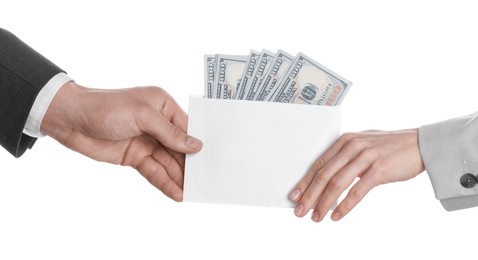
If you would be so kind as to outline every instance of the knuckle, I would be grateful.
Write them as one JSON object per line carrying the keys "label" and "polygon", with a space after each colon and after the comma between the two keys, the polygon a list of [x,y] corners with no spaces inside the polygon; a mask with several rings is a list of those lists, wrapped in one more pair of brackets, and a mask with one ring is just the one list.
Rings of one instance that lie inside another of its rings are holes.
{"label": "knuckle", "polygon": [[[362,198],[363,194],[362,190],[361,190],[358,188],[355,187],[353,188],[349,191],[348,197],[349,196],[354,200],[358,200]],[[350,204],[350,202],[346,203],[344,204]]]}
{"label": "knuckle", "polygon": [[344,183],[341,179],[337,178],[334,178],[330,180],[327,186],[332,190],[339,190],[343,188]]}
{"label": "knuckle", "polygon": [[309,174],[311,174],[316,175],[319,171],[323,170],[326,166],[324,159],[321,157],[319,157],[314,163],[311,168],[310,167]]}
{"label": "knuckle", "polygon": [[154,88],[158,93],[163,94],[167,94],[167,93],[163,88],[159,87],[154,87]]}
{"label": "knuckle", "polygon": [[141,88],[145,91],[146,91],[147,94],[161,94],[165,92],[165,90],[160,87],[156,86],[145,86]]}
{"label": "knuckle", "polygon": [[340,139],[348,141],[352,139],[356,136],[356,134],[351,132],[349,132],[342,134],[342,135]]}
{"label": "knuckle", "polygon": [[355,205],[350,201],[348,200],[343,202],[341,207],[343,212],[346,213],[350,212],[354,207]]}
{"label": "knuckle", "polygon": [[141,96],[143,101],[144,100],[151,101],[153,104],[158,103],[162,103],[163,98],[168,95],[166,91],[163,89],[159,87],[155,86],[143,86],[145,87],[141,87],[137,88]]}
{"label": "knuckle", "polygon": [[364,142],[365,144],[364,140],[356,138],[355,138],[351,140],[350,140],[348,144],[349,148],[353,150],[359,150],[363,149],[364,146],[365,148]]}
{"label": "knuckle", "polygon": [[346,212],[347,212],[351,211],[353,207],[352,206],[350,203],[345,203],[342,208],[343,208],[343,211]]}
{"label": "knuckle", "polygon": [[368,148],[370,149],[367,149],[362,152],[362,156],[363,156],[365,160],[369,161],[373,161],[374,159],[378,157],[379,153],[378,153],[377,149],[373,148]]}
{"label": "knuckle", "polygon": [[142,173],[143,176],[148,182],[153,183],[153,181],[155,178],[156,173],[157,175],[156,171],[155,171],[151,169],[152,170],[147,170],[143,172]]}
{"label": "knuckle", "polygon": [[327,183],[329,180],[329,178],[327,174],[327,166],[324,166],[317,174],[313,181],[314,183],[314,185],[319,185]]}
{"label": "knuckle", "polygon": [[384,166],[377,166],[377,168],[374,172],[376,173],[374,174],[372,174],[371,179],[372,183],[374,183],[374,185],[380,185],[392,182],[392,178],[387,174],[387,171]]}
{"label": "knuckle", "polygon": [[166,182],[168,181],[160,180],[158,182],[157,180],[154,184],[155,187],[160,190],[164,192],[166,189],[168,183]]}
{"label": "knuckle", "polygon": [[167,169],[171,168],[171,167],[173,163],[173,159],[169,156],[160,156],[160,162],[163,166],[163,167]]}
{"label": "knuckle", "polygon": [[167,181],[163,178],[160,178],[160,176],[162,176],[155,171],[151,174],[150,173],[149,178],[146,178],[148,181],[149,182],[154,185],[154,186],[160,190],[163,190],[166,185],[167,185]]}
{"label": "knuckle", "polygon": [[311,204],[312,205],[313,205],[316,199],[312,194],[305,192],[307,193],[304,193],[300,200],[300,204],[301,203],[307,208],[309,208]]}
{"label": "knuckle", "polygon": [[165,90],[164,89],[159,87],[155,87],[155,88],[157,91],[158,95],[167,101],[172,100],[173,100],[172,96]]}
{"label": "knuckle", "polygon": [[372,176],[372,177],[377,178],[379,176],[383,176],[387,169],[383,162],[379,161],[378,161],[374,163],[373,164],[371,168]]}
{"label": "knuckle", "polygon": [[325,166],[325,162],[323,158],[321,157],[317,159],[315,166],[317,169],[320,169],[324,167]]}
{"label": "knuckle", "polygon": [[170,124],[169,127],[169,136],[173,139],[171,140],[176,140],[180,138],[182,136],[182,132],[179,128],[172,124]]}

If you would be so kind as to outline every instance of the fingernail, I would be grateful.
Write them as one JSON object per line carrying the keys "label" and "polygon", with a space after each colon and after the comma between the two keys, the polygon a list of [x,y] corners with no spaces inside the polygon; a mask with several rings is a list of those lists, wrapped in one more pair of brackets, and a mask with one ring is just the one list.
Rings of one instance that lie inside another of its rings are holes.
{"label": "fingernail", "polygon": [[297,201],[299,198],[301,193],[299,189],[296,189],[289,194],[289,198],[294,201]]}
{"label": "fingernail", "polygon": [[320,213],[318,211],[314,211],[312,214],[311,219],[315,222],[319,222],[320,220]]}
{"label": "fingernail", "polygon": [[294,211],[295,215],[299,217],[300,217],[304,209],[304,206],[302,204],[298,204],[295,208]]}
{"label": "fingernail", "polygon": [[341,219],[340,218],[342,217],[342,215],[339,211],[335,211],[332,215],[331,218],[333,221],[337,221]]}
{"label": "fingernail", "polygon": [[186,145],[191,148],[194,149],[196,149],[202,146],[202,142],[195,138],[190,136],[188,136],[186,140]]}

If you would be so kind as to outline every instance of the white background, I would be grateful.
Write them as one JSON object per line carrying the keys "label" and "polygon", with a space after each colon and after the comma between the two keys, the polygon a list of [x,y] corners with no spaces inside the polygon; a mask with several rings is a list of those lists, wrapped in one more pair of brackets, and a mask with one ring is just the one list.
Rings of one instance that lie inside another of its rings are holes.
{"label": "white background", "polygon": [[[353,82],[353,86],[343,104],[343,132],[376,129],[392,130],[415,127],[474,112],[478,107],[476,103],[478,44],[477,31],[478,17],[472,1],[397,1],[272,1],[265,3],[258,1],[132,1],[126,4],[119,1],[70,4],[43,0],[39,1],[3,1],[0,5],[0,26],[11,31],[65,70],[79,83],[89,87],[120,88],[142,85],[158,85],[170,92],[187,111],[188,95],[203,93],[203,55],[211,53],[246,54],[252,49],[283,49],[291,53],[302,51]],[[340,258],[397,259],[427,257],[427,259],[473,257],[476,241],[478,208],[447,213],[435,198],[426,172],[411,181],[376,187],[346,218],[336,223],[328,219],[316,225],[307,217],[298,220],[291,209],[176,203],[166,198],[132,169],[96,162],[66,149],[48,137],[38,141],[34,149],[17,159],[0,149],[0,259],[267,259]]]}

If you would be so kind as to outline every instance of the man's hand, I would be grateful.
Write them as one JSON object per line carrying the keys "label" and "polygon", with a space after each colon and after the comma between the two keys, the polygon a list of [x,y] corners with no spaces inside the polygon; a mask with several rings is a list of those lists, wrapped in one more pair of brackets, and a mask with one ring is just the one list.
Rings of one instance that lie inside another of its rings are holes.
{"label": "man's hand", "polygon": [[203,145],[200,141],[186,134],[187,124],[187,115],[167,92],[157,87],[140,87],[127,89],[109,90],[90,89],[80,86],[73,82],[68,82],[60,89],[50,105],[41,125],[41,132],[52,137],[68,148],[81,153],[95,160],[130,166],[138,170],[149,182],[175,201],[182,201],[183,174],[185,154],[198,152]]}
{"label": "man's hand", "polygon": [[379,131],[370,131],[344,134],[316,161],[306,175],[293,190],[289,196],[293,201],[298,202],[293,212],[299,217],[303,217],[316,205],[311,219],[316,222],[321,221],[337,199],[354,181],[357,177],[361,179],[353,185],[347,195],[332,213],[332,220],[339,220],[351,211],[364,197],[375,186],[392,182],[403,181],[416,177],[420,173],[424,171],[424,167],[418,147],[418,129],[391,132]]}

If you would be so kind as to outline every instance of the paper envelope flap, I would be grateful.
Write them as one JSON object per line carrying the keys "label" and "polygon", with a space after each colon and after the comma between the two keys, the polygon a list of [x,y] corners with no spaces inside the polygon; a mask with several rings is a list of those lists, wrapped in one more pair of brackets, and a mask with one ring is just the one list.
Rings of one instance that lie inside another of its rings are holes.
{"label": "paper envelope flap", "polygon": [[253,101],[208,99],[192,96],[190,99],[189,112],[188,133],[203,141],[203,148],[199,153],[186,156],[184,188],[184,201],[196,202],[285,207],[293,207],[294,203],[288,199],[288,194],[305,174],[311,165],[340,135],[340,125],[341,111],[340,107],[289,104]]}

